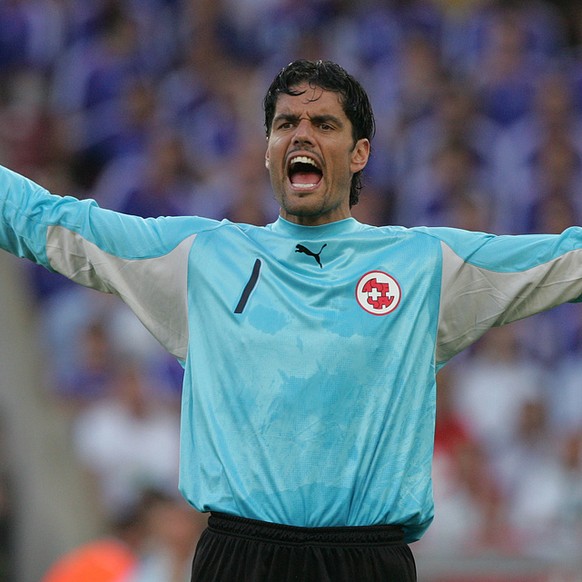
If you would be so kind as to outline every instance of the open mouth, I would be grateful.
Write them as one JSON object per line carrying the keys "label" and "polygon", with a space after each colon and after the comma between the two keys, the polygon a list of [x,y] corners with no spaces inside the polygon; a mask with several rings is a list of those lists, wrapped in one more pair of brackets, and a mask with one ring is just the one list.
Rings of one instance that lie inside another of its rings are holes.
{"label": "open mouth", "polygon": [[303,155],[298,155],[291,158],[288,165],[288,174],[290,182],[294,188],[302,190],[307,190],[315,188],[321,181],[323,173],[316,160],[310,157]]}

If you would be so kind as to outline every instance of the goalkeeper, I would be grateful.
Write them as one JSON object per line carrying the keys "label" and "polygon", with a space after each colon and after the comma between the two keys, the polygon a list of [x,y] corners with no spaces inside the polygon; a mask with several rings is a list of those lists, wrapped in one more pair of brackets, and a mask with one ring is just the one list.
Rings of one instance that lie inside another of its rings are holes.
{"label": "goalkeeper", "polygon": [[194,559],[192,580],[251,581],[416,581],[415,564],[409,545],[423,535],[433,518],[431,470],[435,416],[435,376],[440,367],[490,329],[582,297],[582,228],[572,227],[560,235],[498,236],[445,228],[372,227],[354,220],[350,210],[358,201],[361,174],[369,158],[375,123],[368,98],[360,84],[335,63],[298,61],[285,67],[275,78],[264,99],[267,141],[265,161],[281,214],[273,224],[260,227],[190,216],[143,219],[100,208],[95,202],[50,194],[37,184],[7,169],[0,169],[0,247],[94,289],[115,294],[125,301],[162,345],[181,362],[185,369],[182,408],[180,490],[194,508],[211,514]]}

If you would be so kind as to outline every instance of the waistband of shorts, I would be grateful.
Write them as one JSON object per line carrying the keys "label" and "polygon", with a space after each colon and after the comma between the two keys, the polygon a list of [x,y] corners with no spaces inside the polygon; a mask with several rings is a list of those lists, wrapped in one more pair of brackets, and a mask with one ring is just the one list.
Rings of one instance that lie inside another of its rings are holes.
{"label": "waistband of shorts", "polygon": [[260,521],[212,511],[208,520],[208,529],[212,532],[260,541],[301,545],[385,545],[402,543],[404,536],[402,527],[397,525],[346,526],[330,527],[301,527]]}

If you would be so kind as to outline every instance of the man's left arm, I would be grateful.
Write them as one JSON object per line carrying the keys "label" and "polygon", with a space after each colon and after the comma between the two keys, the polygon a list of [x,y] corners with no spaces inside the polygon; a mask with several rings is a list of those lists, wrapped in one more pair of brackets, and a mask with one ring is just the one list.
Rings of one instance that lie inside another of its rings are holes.
{"label": "man's left arm", "polygon": [[582,228],[573,227],[558,235],[533,235],[501,236],[450,229],[435,229],[431,232],[440,239],[442,252],[442,272],[437,354],[437,362],[444,363],[454,355],[469,346],[491,327],[503,325],[544,311],[566,302],[577,301],[582,295]]}

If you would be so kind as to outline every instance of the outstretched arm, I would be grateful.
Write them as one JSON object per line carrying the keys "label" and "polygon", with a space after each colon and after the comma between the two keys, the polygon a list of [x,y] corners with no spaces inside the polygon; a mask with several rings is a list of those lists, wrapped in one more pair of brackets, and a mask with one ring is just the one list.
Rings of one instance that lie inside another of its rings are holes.
{"label": "outstretched arm", "polygon": [[186,291],[189,252],[198,231],[208,225],[209,221],[192,217],[147,219],[122,214],[100,208],[94,201],[52,195],[34,182],[0,166],[0,248],[20,257],[25,257],[82,285],[120,296],[133,310],[151,332],[172,354],[181,359],[185,357],[187,340]]}
{"label": "outstretched arm", "polygon": [[563,303],[577,301],[582,297],[582,227],[573,227],[558,235],[537,235],[497,236],[452,229],[434,229],[430,232],[440,237],[442,250],[442,285],[440,307],[437,361],[444,362],[471,344],[493,326],[500,326],[545,311]]}

